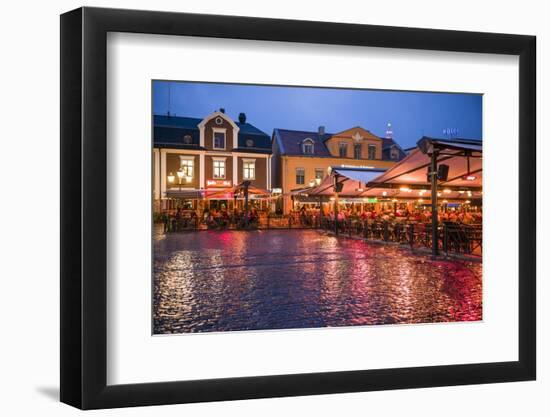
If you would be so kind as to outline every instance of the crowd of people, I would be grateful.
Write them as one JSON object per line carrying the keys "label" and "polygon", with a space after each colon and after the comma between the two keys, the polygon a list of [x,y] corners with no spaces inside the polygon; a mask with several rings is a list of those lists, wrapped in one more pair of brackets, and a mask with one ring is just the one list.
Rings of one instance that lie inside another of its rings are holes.
{"label": "crowd of people", "polygon": [[[332,221],[336,219],[340,222],[348,220],[358,220],[371,222],[408,223],[427,223],[431,222],[432,215],[431,210],[420,208],[411,210],[407,209],[387,210],[368,210],[362,211],[349,208],[343,208],[335,214],[334,210],[324,211],[322,215]],[[439,222],[449,222],[469,225],[482,223],[482,212],[466,210],[458,208],[454,208],[437,212]],[[298,212],[301,219],[305,221],[309,218],[314,218],[321,217],[318,209],[307,209],[303,206]]]}
{"label": "crowd of people", "polygon": [[172,231],[191,229],[196,229],[205,224],[207,228],[214,229],[226,228],[233,224],[236,228],[256,227],[259,220],[259,215],[256,209],[252,208],[247,212],[237,209],[231,211],[224,208],[219,210],[213,209],[204,209],[201,214],[196,210],[185,210],[179,207],[173,215],[167,215],[165,219],[165,229]]}

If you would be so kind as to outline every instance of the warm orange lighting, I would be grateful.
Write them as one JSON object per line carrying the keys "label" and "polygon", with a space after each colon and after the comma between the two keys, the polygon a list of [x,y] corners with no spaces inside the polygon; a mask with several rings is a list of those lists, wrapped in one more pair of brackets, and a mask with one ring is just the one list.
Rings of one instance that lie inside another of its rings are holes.
{"label": "warm orange lighting", "polygon": [[386,190],[385,192],[384,190],[382,193],[383,196],[386,196],[387,194]]}
{"label": "warm orange lighting", "polygon": [[175,177],[171,171],[170,173],[167,177],[169,183],[173,183],[175,181]]}
{"label": "warm orange lighting", "polygon": [[451,190],[449,189],[444,189],[443,192],[447,194],[451,193]]}

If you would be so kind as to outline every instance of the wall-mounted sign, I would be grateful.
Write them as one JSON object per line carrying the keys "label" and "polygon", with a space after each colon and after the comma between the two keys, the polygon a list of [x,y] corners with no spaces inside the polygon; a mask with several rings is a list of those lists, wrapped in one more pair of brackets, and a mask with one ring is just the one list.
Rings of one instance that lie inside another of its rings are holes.
{"label": "wall-mounted sign", "polygon": [[232,183],[230,180],[222,180],[210,179],[212,180],[207,180],[206,183],[208,187],[231,187]]}
{"label": "wall-mounted sign", "polygon": [[272,194],[280,194],[282,193],[282,189],[280,188],[273,188],[272,190]]}

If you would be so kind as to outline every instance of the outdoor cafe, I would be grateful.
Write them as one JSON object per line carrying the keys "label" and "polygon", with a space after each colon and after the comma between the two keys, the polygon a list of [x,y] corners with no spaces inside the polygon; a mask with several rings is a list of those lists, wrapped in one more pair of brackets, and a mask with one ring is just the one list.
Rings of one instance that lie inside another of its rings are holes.
{"label": "outdoor cafe", "polygon": [[[332,167],[329,174],[317,185],[294,191],[294,198],[302,208],[310,205],[322,227],[334,233],[359,234],[363,237],[429,247],[434,256],[441,251],[453,251],[481,255],[482,244],[482,142],[472,140],[448,140],[423,137],[412,151],[399,163],[387,170],[347,167]],[[307,213],[307,208],[301,210]]]}

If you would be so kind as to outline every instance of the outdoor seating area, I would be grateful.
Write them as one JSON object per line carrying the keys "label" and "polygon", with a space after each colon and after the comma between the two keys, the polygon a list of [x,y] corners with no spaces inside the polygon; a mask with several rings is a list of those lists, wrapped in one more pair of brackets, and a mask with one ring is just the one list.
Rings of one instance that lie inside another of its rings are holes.
{"label": "outdoor seating area", "polygon": [[[197,204],[165,210],[157,216],[157,222],[162,223],[164,232],[175,232],[209,230],[300,229],[321,229],[334,234],[408,245],[412,248],[431,248],[433,254],[452,252],[482,257],[482,147],[475,141],[446,140],[422,138],[403,160],[388,170],[357,167],[333,167],[328,175],[316,185],[292,191],[293,209],[286,215],[271,210],[272,204],[258,205],[257,201],[274,202],[279,196],[271,194],[268,190],[258,189],[245,182],[239,184],[232,189],[228,204],[204,205]],[[250,200],[252,195],[263,200]]]}
{"label": "outdoor seating area", "polygon": [[400,243],[406,242],[411,246],[421,246],[430,247],[434,256],[440,251],[482,255],[482,147],[480,141],[454,139],[448,140],[423,137],[404,159],[388,170],[357,167],[332,167],[330,174],[317,185],[293,191],[296,206],[306,207],[317,204],[321,227],[337,234],[341,233]]}

